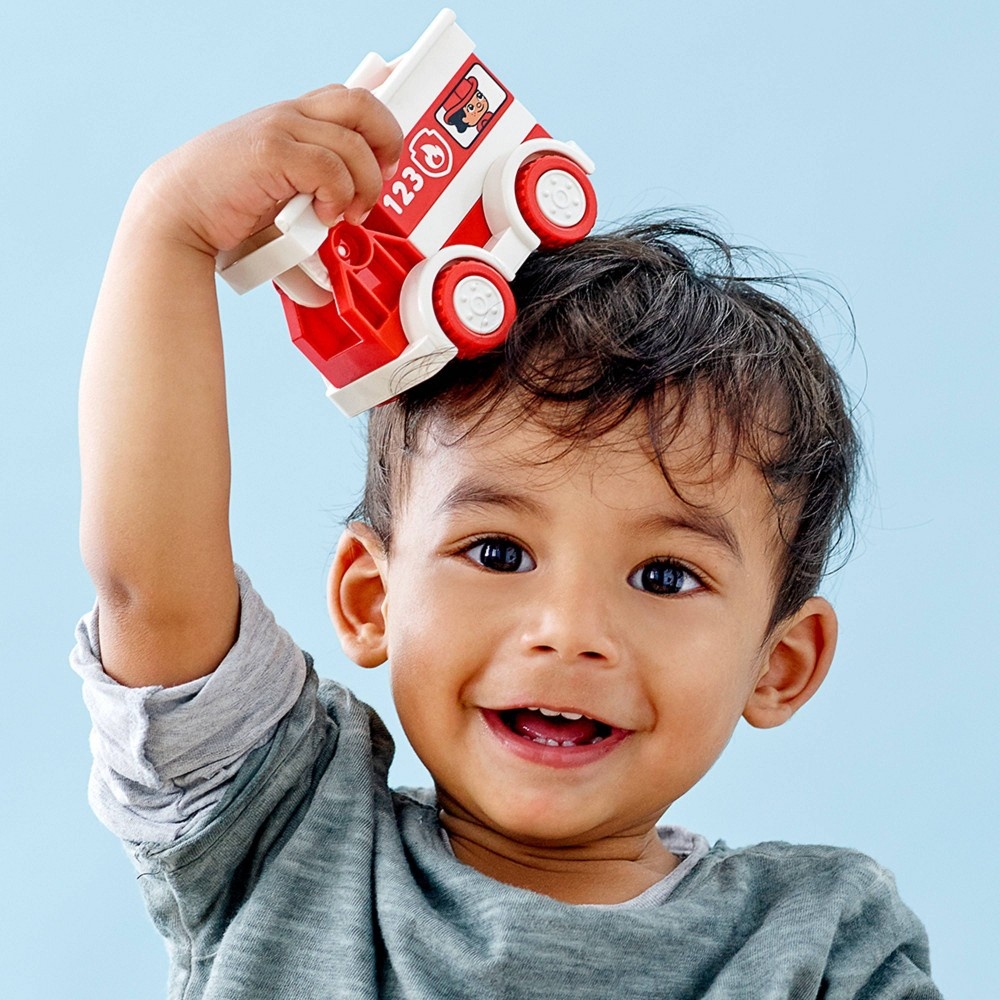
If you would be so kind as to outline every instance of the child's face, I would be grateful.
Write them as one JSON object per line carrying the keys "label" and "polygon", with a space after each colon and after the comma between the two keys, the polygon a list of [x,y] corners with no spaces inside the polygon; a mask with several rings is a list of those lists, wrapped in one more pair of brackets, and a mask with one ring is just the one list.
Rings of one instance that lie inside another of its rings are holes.
{"label": "child's face", "polygon": [[[435,780],[442,808],[525,843],[573,843],[646,829],[708,770],[726,744],[766,668],[771,641],[766,632],[775,592],[777,528],[768,492],[758,472],[744,461],[704,463],[698,434],[690,430],[678,439],[673,466],[688,503],[676,497],[630,426],[561,457],[547,433],[523,422],[498,432],[487,426],[456,445],[439,445],[429,434],[411,463],[403,508],[394,518],[391,557],[377,560],[387,592],[383,608],[394,698],[406,735]],[[531,708],[594,718],[554,720]]]}

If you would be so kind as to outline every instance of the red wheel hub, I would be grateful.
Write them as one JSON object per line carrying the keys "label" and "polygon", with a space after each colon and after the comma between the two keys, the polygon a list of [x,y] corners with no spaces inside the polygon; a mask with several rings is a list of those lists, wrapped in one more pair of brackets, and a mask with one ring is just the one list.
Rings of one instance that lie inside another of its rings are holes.
{"label": "red wheel hub", "polygon": [[516,314],[516,305],[508,283],[494,268],[478,260],[459,260],[444,267],[434,283],[433,302],[435,314],[444,332],[457,347],[459,358],[471,358],[497,347],[505,341]]}
{"label": "red wheel hub", "polygon": [[543,247],[551,249],[569,245],[580,240],[588,234],[595,224],[597,211],[596,197],[588,176],[579,165],[563,156],[552,154],[544,154],[520,167],[515,182],[515,198],[519,209],[528,225],[539,238]]}

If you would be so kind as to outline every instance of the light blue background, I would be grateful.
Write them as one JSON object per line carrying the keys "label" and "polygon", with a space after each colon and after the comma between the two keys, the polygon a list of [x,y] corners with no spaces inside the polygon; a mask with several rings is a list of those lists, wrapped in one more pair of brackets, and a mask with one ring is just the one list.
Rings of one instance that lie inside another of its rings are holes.
{"label": "light blue background", "polygon": [[[463,3],[458,16],[487,62],[555,134],[576,140],[595,158],[602,221],[661,204],[710,208],[726,232],[777,252],[793,267],[833,279],[855,313],[861,349],[852,353],[829,310],[818,318],[854,389],[863,392],[862,417],[877,485],[862,512],[864,537],[848,567],[827,588],[842,613],[842,642],[835,669],[821,694],[782,730],[741,730],[712,774],[671,811],[675,821],[736,844],[771,838],[857,845],[895,870],[902,895],[927,922],[937,977],[950,998],[995,997],[998,873],[993,837],[997,795],[997,434],[998,303],[997,7],[994,3],[610,2],[593,4],[508,0],[504,4]],[[10,998],[151,999],[162,995],[166,960],[121,849],[90,815],[85,800],[88,724],[66,656],[75,622],[93,597],[77,553],[78,476],[75,435],[77,377],[88,321],[117,218],[132,182],[144,166],[186,138],[250,108],[343,78],[372,47],[390,57],[408,47],[439,7],[435,2],[380,3],[40,2],[0,13],[0,170],[2,174],[2,602],[6,660],[2,742],[2,994]],[[236,552],[287,627],[328,674],[344,677],[390,717],[384,675],[349,668],[326,621],[323,581],[330,551],[360,484],[360,432],[324,400],[318,378],[288,343],[276,296],[265,288],[240,300],[223,288],[234,454],[233,530]],[[402,784],[422,780],[413,756],[403,748],[394,775]]]}

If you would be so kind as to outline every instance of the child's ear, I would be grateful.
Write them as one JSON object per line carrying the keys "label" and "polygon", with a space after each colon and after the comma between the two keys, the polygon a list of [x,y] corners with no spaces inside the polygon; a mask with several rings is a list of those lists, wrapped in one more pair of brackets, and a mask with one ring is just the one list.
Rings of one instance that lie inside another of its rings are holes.
{"label": "child's ear", "polygon": [[837,635],[837,618],[834,609],[823,597],[813,597],[806,601],[800,610],[779,626],[769,642],[770,652],[754,690],[743,712],[744,719],[757,728],[770,728],[784,723],[815,694],[827,675],[835,650]]}
{"label": "child's ear", "polygon": [[387,660],[387,643],[385,621],[386,588],[384,580],[385,554],[380,540],[368,526],[358,522],[352,522],[344,531],[339,541],[328,581],[328,602],[330,614],[344,651],[354,662],[363,667],[377,667]]}

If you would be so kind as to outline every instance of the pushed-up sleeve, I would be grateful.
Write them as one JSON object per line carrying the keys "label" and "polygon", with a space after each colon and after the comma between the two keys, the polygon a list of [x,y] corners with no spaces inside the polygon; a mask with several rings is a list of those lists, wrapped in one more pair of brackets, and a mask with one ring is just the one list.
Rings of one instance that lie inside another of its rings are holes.
{"label": "pushed-up sleeve", "polygon": [[90,742],[93,760],[89,789],[89,802],[100,820],[116,835],[129,842],[172,843],[202,826],[251,752],[267,742],[301,695],[307,674],[307,658],[262,602],[242,568],[236,568],[241,604],[238,639],[217,669],[208,676],[170,688],[158,686],[131,688],[119,684],[103,672],[100,656],[99,631],[100,607],[95,607],[78,625],[70,664],[83,680],[83,695],[92,720]]}

